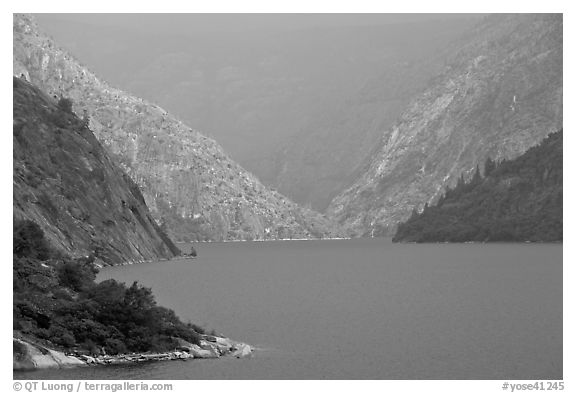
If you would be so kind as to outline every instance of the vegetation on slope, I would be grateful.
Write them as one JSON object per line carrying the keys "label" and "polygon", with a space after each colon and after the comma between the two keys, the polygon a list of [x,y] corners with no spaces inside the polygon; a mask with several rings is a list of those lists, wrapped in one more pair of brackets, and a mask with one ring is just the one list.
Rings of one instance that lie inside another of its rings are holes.
{"label": "vegetation on slope", "polygon": [[483,178],[478,167],[471,181],[465,182],[462,176],[454,189],[448,188],[435,206],[426,206],[420,214],[415,211],[405,223],[400,224],[393,240],[404,242],[455,242],[478,241],[562,241],[563,236],[562,219],[563,204],[562,130],[548,136],[541,144],[528,150],[525,154],[513,160],[496,163],[489,159],[486,161]]}
{"label": "vegetation on slope", "polygon": [[79,257],[94,253],[101,264],[114,264],[172,257],[179,254],[179,250],[159,227],[152,216],[137,185],[110,159],[87,125],[87,121],[74,115],[71,110],[73,104],[71,100],[63,98],[56,100],[20,78],[13,78],[13,202],[14,216],[20,220],[31,220],[38,223],[52,246],[70,255]]}
{"label": "vegetation on slope", "polygon": [[72,111],[73,102],[65,98],[55,100],[21,79],[14,77],[13,180],[13,202],[14,210],[13,233],[13,327],[15,335],[67,351],[116,354],[127,352],[163,351],[176,348],[176,337],[196,344],[202,329],[180,321],[173,311],[157,305],[150,290],[135,283],[130,286],[110,280],[95,284],[97,265],[173,257],[180,252],[154,221],[137,186],[109,158],[88,127],[87,120],[76,117]]}
{"label": "vegetation on slope", "polygon": [[96,270],[93,255],[85,258],[73,259],[50,247],[40,227],[32,221],[21,221],[15,220],[13,232],[13,286],[14,290],[13,311],[13,329],[17,335],[64,350],[100,354],[102,349],[108,354],[152,351],[157,352],[175,349],[178,337],[192,343],[198,343],[199,333],[204,333],[203,329],[191,324],[180,321],[173,311],[157,305],[151,290],[135,282],[130,286],[111,280],[95,283]]}

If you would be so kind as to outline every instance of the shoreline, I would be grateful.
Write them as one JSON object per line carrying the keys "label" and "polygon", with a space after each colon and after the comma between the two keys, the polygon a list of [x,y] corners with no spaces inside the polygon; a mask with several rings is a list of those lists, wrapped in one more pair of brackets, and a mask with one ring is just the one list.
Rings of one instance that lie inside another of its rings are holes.
{"label": "shoreline", "polygon": [[186,242],[179,241],[173,243],[177,245],[180,244],[186,244],[209,243],[234,243],[247,242],[245,243],[254,242],[270,242],[293,241],[312,241],[335,240],[351,240],[355,238],[349,237],[331,237],[329,238],[296,238],[274,239],[253,239],[249,240],[245,239],[219,240],[201,240]]}
{"label": "shoreline", "polygon": [[167,258],[162,258],[145,260],[135,261],[130,261],[118,264],[110,265],[96,265],[100,268],[106,267],[123,266],[133,265],[138,264],[142,264],[160,262],[166,262],[175,260],[188,259],[192,260],[198,258],[194,256],[175,256],[177,257]]}
{"label": "shoreline", "polygon": [[[89,355],[77,353],[67,353],[19,338],[13,337],[13,371],[21,372],[48,369],[57,369],[74,367],[101,366],[135,363],[158,361],[178,360],[185,361],[195,359],[215,359],[223,357],[232,357],[240,359],[251,356],[254,351],[253,347],[245,343],[234,341],[228,338],[208,335],[202,335],[198,345],[190,343],[182,339],[177,338],[178,346],[175,350],[157,353],[135,353],[112,355]],[[20,351],[15,351],[18,346]]]}
{"label": "shoreline", "polygon": [[439,241],[422,242],[416,241],[392,241],[393,244],[450,244],[454,245],[477,244],[497,244],[520,245],[548,244],[563,244],[563,241],[465,241],[461,242]]}
{"label": "shoreline", "polygon": [[[229,240],[209,240],[203,241],[181,242],[174,242],[175,245],[184,244],[213,243],[241,243],[256,242],[260,243],[264,242],[295,241],[308,241],[331,240],[352,240],[355,238],[349,237],[335,237],[331,238],[310,238],[288,239],[265,239],[243,240],[239,239]],[[170,258],[164,258],[141,260],[134,260],[112,265],[96,263],[97,268],[120,266],[125,266],[139,264],[162,262],[185,259],[190,260],[198,258],[198,256],[183,255]]]}

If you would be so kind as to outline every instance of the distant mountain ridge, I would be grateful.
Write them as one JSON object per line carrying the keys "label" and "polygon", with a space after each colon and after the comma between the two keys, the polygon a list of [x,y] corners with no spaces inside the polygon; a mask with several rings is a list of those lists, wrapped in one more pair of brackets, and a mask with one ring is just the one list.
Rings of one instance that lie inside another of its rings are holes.
{"label": "distant mountain ridge", "polygon": [[[381,129],[392,125],[410,98],[425,86],[427,79],[438,72],[430,58],[449,42],[471,27],[481,17],[475,14],[459,15],[426,14],[410,21],[411,15],[387,15],[391,23],[379,25],[300,28],[283,31],[257,29],[234,33],[225,32],[169,34],[170,29],[155,29],[148,32],[134,31],[134,26],[120,24],[112,28],[72,21],[59,22],[50,17],[38,16],[38,22],[64,46],[115,85],[135,95],[157,103],[192,127],[215,139],[233,159],[260,179],[297,203],[322,211],[334,196],[348,185],[357,166],[378,140]],[[174,16],[174,27],[180,27],[191,15]],[[268,18],[282,18],[286,21],[298,20],[299,16],[271,14]],[[357,20],[369,20],[371,15],[340,15]],[[238,23],[243,15],[229,16]],[[209,15],[207,19],[219,20],[217,15]],[[152,21],[162,16],[148,16]]]}
{"label": "distant mountain ridge", "polygon": [[510,161],[495,163],[490,160],[486,162],[483,178],[478,170],[469,182],[465,183],[462,178],[454,189],[448,189],[434,206],[427,207],[420,213],[415,213],[405,222],[400,224],[393,240],[401,242],[455,242],[478,241],[562,241],[563,237],[563,131],[551,134],[540,144],[531,148],[524,154]]}
{"label": "distant mountain ridge", "polygon": [[90,127],[112,156],[141,188],[145,199],[155,218],[175,240],[215,240],[305,238],[336,236],[340,234],[327,219],[319,214],[302,208],[276,192],[266,189],[255,177],[229,158],[216,142],[189,128],[157,106],[108,86],[56,45],[51,39],[39,31],[33,18],[27,15],[14,14],[14,75],[23,77],[52,95],[68,97],[73,101],[73,111],[88,119]]}
{"label": "distant mountain ridge", "polygon": [[18,221],[29,220],[38,224],[53,247],[70,256],[77,257],[92,256],[99,259],[100,263],[113,264],[170,258],[181,253],[154,221],[136,184],[111,160],[85,123],[64,108],[57,106],[55,100],[28,83],[18,78],[13,79],[13,218]]}
{"label": "distant mountain ridge", "polygon": [[443,71],[429,82],[429,86],[409,103],[399,120],[391,127],[383,130],[379,144],[354,183],[333,199],[327,211],[354,236],[385,236],[393,234],[398,223],[408,218],[414,209],[419,210],[438,199],[446,187],[455,185],[461,174],[467,179],[471,177],[477,165],[482,165],[488,157],[497,161],[516,157],[538,143],[549,133],[562,128],[562,93],[563,89],[562,62],[562,14],[557,14],[489,15],[456,43]]}
{"label": "distant mountain ridge", "polygon": [[[444,54],[448,52],[451,42],[468,30],[478,20],[472,14],[469,19],[455,20],[419,25],[409,25],[405,27],[406,31],[391,32],[392,40],[403,42],[404,49],[396,51],[389,47],[385,40],[367,37],[375,50],[389,50],[389,57],[377,69],[366,75],[365,81],[346,97],[341,98],[339,104],[326,109],[322,114],[308,121],[295,136],[270,155],[266,164],[268,173],[262,179],[276,185],[279,191],[302,203],[310,203],[314,209],[324,212],[334,197],[352,184],[365,161],[379,142],[382,130],[393,125],[413,97],[426,88],[430,79],[440,73],[445,61]],[[265,174],[265,169],[258,169],[256,173]],[[405,33],[410,37],[400,37]]]}

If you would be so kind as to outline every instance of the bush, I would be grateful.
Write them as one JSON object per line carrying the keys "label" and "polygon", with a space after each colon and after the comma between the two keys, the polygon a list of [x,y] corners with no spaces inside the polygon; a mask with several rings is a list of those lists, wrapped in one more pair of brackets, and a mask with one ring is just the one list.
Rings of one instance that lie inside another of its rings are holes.
{"label": "bush", "polygon": [[127,352],[127,348],[125,344],[121,340],[114,338],[108,338],[105,340],[104,347],[107,354],[114,355]]}
{"label": "bush", "polygon": [[72,100],[68,98],[62,97],[61,97],[58,102],[57,104],[58,108],[65,112],[70,113],[70,114],[73,113],[72,109],[73,105]]}
{"label": "bush", "polygon": [[85,260],[81,261],[66,261],[58,265],[57,270],[58,277],[60,284],[73,290],[79,292],[92,286],[97,272],[94,266],[90,260]]}
{"label": "bush", "polygon": [[19,257],[26,257],[35,258],[41,260],[47,260],[51,255],[51,251],[49,246],[40,227],[35,222],[28,220],[21,221],[13,221],[13,253]]}
{"label": "bush", "polygon": [[65,328],[61,326],[56,325],[52,325],[48,330],[49,337],[50,341],[57,345],[64,347],[69,348],[75,345],[76,343],[75,339],[71,332]]}

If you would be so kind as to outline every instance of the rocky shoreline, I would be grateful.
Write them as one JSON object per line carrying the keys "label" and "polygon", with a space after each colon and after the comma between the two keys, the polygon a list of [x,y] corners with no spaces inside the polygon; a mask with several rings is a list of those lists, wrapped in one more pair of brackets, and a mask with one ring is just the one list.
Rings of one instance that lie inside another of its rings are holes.
{"label": "rocky shoreline", "polygon": [[173,351],[158,353],[137,353],[113,355],[101,355],[93,356],[77,353],[65,353],[17,338],[13,338],[13,371],[24,371],[54,368],[63,368],[81,366],[110,365],[156,361],[202,359],[211,359],[225,357],[245,358],[251,356],[254,350],[250,345],[232,340],[228,338],[209,335],[202,335],[198,346],[178,338],[178,347]]}

